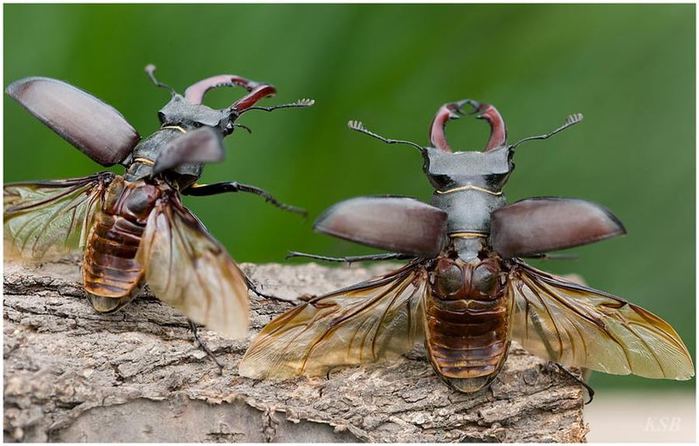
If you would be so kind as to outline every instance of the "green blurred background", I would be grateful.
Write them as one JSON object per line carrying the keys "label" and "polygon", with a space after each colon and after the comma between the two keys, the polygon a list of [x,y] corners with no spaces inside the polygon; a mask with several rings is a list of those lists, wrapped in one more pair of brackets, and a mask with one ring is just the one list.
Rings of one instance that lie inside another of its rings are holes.
{"label": "green blurred background", "polygon": [[[368,249],[311,232],[311,221],[325,208],[341,199],[368,194],[404,194],[428,201],[432,192],[421,170],[422,160],[416,152],[404,146],[387,146],[345,128],[348,119],[359,119],[383,135],[426,143],[427,126],[440,103],[468,97],[495,104],[507,120],[512,141],[557,127],[570,112],[585,113],[584,123],[548,141],[523,145],[516,155],[517,168],[506,189],[510,201],[543,194],[591,199],[610,208],[627,225],[628,236],[575,250],[578,261],[532,262],[555,273],[578,272],[593,286],[623,296],[664,317],[675,326],[693,353],[695,348],[695,13],[692,5],[186,5],[4,5],[4,85],[23,76],[40,75],[66,80],[113,104],[144,136],[158,128],[156,112],[169,98],[168,93],[151,85],[142,69],[148,63],[156,63],[160,79],[181,91],[192,82],[214,74],[234,73],[275,84],[280,92],[267,105],[310,96],[318,101],[312,109],[247,114],[240,122],[253,128],[252,136],[240,131],[227,139],[227,161],[206,168],[202,181],[236,180],[266,188],[283,201],[308,208],[311,217],[306,221],[265,204],[260,198],[242,193],[184,200],[239,262],[280,262],[288,249],[335,255],[367,253]],[[83,176],[100,168],[5,97],[4,105],[5,181]],[[450,141],[455,148],[479,149],[487,139],[487,126],[481,121],[465,119],[449,124]],[[695,381],[681,383],[594,374],[593,387],[650,387],[691,392]],[[226,106],[241,92],[223,88],[210,94],[208,105]]]}

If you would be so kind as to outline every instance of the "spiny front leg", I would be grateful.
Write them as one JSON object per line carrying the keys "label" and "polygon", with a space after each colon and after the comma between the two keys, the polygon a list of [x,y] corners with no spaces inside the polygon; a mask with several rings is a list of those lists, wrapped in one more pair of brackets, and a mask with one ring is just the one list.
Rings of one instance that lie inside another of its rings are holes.
{"label": "spiny front leg", "polygon": [[268,192],[255,186],[234,182],[220,182],[211,184],[195,184],[182,191],[183,195],[196,196],[207,196],[230,192],[245,192],[254,194],[263,197],[265,201],[283,210],[301,215],[306,217],[308,212],[304,209],[283,203],[275,198]]}

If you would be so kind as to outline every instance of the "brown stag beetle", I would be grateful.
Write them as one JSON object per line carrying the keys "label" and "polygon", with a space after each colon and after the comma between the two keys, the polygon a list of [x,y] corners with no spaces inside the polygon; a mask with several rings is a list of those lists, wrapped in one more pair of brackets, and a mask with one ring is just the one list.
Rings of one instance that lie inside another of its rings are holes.
{"label": "brown stag beetle", "polygon": [[[349,121],[350,128],[390,144],[407,144],[419,150],[424,160],[424,170],[434,188],[431,205],[406,197],[358,197],[335,204],[316,221],[315,228],[320,232],[388,251],[384,254],[337,258],[292,252],[289,256],[351,262],[368,260],[409,259],[407,264],[381,276],[309,299],[272,320],[254,339],[239,366],[240,375],[256,378],[285,378],[299,375],[318,376],[337,366],[370,363],[407,353],[418,342],[423,342],[435,373],[454,389],[468,393],[483,390],[497,377],[507,357],[511,340],[516,340],[529,352],[557,364],[563,373],[572,376],[563,366],[573,366],[617,374],[633,374],[645,377],[684,380],[694,376],[692,359],[679,336],[668,323],[644,309],[611,294],[582,285],[569,277],[555,276],[525,264],[523,257],[549,257],[549,252],[590,243],[626,233],[622,223],[605,208],[585,200],[548,197],[532,198],[507,204],[502,190],[512,171],[514,150],[523,142],[547,138],[583,120],[580,114],[572,115],[555,131],[508,144],[505,123],[495,107],[468,99],[443,105],[431,123],[429,148],[408,141],[388,139],[366,129],[361,122]],[[461,117],[466,106],[490,125],[491,132],[483,151],[452,151],[443,132],[447,121]]]}
{"label": "brown stag beetle", "polygon": [[[158,298],[180,310],[193,321],[204,324],[228,337],[243,337],[248,326],[248,288],[265,297],[242,272],[194,214],[183,206],[180,195],[206,196],[227,192],[247,192],[256,194],[281,209],[304,214],[303,210],[280,202],[263,189],[235,182],[223,182],[206,185],[197,184],[204,163],[223,160],[224,154],[223,138],[242,125],[235,123],[240,116],[252,110],[270,111],[283,108],[308,107],[314,102],[306,98],[293,103],[266,107],[256,106],[258,101],[277,92],[273,86],[249,80],[236,75],[220,75],[207,78],[192,85],[181,95],[155,78],[153,65],[148,65],[145,70],[156,86],[169,89],[172,99],[157,113],[162,127],[143,140],[118,111],[91,95],[62,81],[38,77],[25,78],[12,83],[6,92],[46,125],[99,164],[109,166],[119,163],[127,169],[123,176],[107,171],[81,178],[5,184],[4,189],[4,229],[7,254],[23,259],[40,260],[78,250],[83,252],[82,272],[84,287],[92,305],[99,312],[115,311],[130,302],[146,282]],[[203,104],[204,95],[212,88],[225,87],[243,87],[248,93],[225,109],[213,109]],[[196,337],[196,325],[191,325]]]}

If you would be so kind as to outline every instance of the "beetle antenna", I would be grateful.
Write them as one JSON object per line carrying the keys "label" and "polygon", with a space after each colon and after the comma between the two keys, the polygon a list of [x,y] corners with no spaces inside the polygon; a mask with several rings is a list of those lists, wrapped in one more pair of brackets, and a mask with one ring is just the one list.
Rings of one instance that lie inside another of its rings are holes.
{"label": "beetle antenna", "polygon": [[145,71],[150,79],[158,87],[168,89],[173,97],[176,93],[174,89],[168,85],[159,81],[155,76],[156,66],[152,64],[148,64],[145,68]]}
{"label": "beetle antenna", "polygon": [[360,121],[355,120],[351,120],[346,124],[349,128],[358,132],[365,134],[381,141],[387,144],[406,144],[418,149],[421,153],[425,151],[424,147],[423,147],[416,143],[410,141],[393,139],[389,139],[375,133],[367,129],[364,124]]}
{"label": "beetle antenna", "polygon": [[312,106],[316,102],[312,99],[305,98],[297,100],[291,103],[283,104],[272,106],[265,107],[261,106],[255,106],[249,107],[243,110],[240,114],[244,113],[251,110],[260,110],[270,112],[278,109],[295,108],[303,108]]}
{"label": "beetle antenna", "polygon": [[546,134],[542,135],[534,136],[525,138],[517,142],[510,146],[511,150],[515,148],[519,145],[525,142],[533,140],[542,140],[547,139],[552,136],[576,124],[580,123],[583,119],[583,115],[581,113],[577,113],[568,116],[562,126]]}

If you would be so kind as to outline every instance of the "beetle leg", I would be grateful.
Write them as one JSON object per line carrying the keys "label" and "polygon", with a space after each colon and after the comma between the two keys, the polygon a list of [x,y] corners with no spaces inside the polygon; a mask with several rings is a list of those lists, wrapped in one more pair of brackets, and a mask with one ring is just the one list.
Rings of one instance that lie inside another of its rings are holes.
{"label": "beetle leg", "polygon": [[549,365],[555,368],[565,375],[576,381],[579,384],[583,386],[586,390],[589,398],[585,405],[591,403],[594,397],[595,392],[593,388],[582,379],[578,377],[561,365],[553,361],[549,361]]}
{"label": "beetle leg", "polygon": [[281,297],[270,294],[265,293],[261,291],[257,286],[249,277],[245,276],[245,281],[248,289],[258,296],[263,297],[268,299],[272,299],[285,302],[289,302],[289,300]]}
{"label": "beetle leg", "polygon": [[227,192],[244,192],[251,193],[263,197],[266,201],[283,210],[299,214],[305,217],[308,212],[304,209],[282,203],[275,198],[268,192],[255,186],[243,184],[236,182],[218,182],[220,183],[207,184],[203,185],[195,184],[182,191],[183,195],[196,196],[205,196],[214,195]]}
{"label": "beetle leg", "polygon": [[387,253],[368,255],[355,256],[335,257],[318,255],[299,252],[294,251],[290,251],[285,258],[287,259],[295,257],[301,257],[332,262],[345,262],[349,264],[356,262],[367,261],[376,261],[398,259],[412,259],[416,256],[400,253]]}
{"label": "beetle leg", "polygon": [[216,365],[218,366],[220,375],[223,375],[223,371],[224,369],[223,365],[219,362],[213,353],[208,347],[206,343],[201,340],[198,334],[198,329],[196,323],[190,319],[188,319],[189,325],[193,335],[196,341],[199,346]]}
{"label": "beetle leg", "polygon": [[540,254],[535,254],[524,256],[525,257],[533,259],[546,260],[577,260],[579,255],[567,253],[538,253]]}
{"label": "beetle leg", "polygon": [[232,126],[235,128],[241,128],[245,130],[250,134],[252,134],[252,130],[248,127],[244,125],[236,123],[232,123]]}

